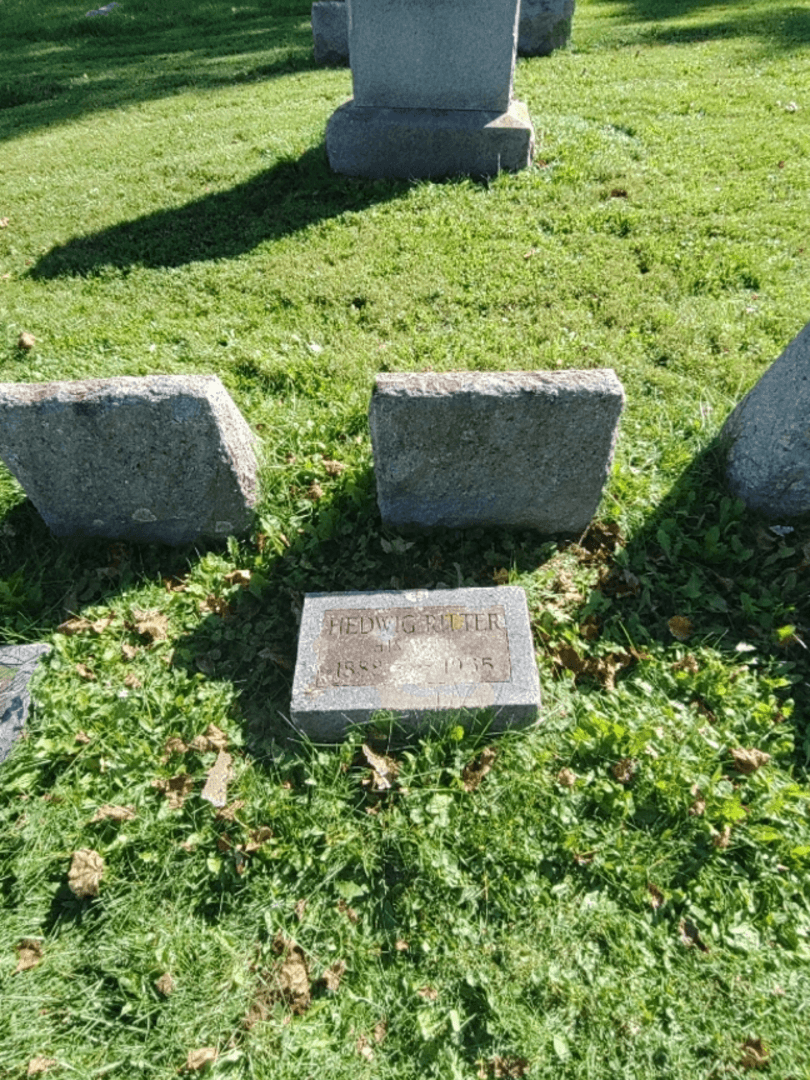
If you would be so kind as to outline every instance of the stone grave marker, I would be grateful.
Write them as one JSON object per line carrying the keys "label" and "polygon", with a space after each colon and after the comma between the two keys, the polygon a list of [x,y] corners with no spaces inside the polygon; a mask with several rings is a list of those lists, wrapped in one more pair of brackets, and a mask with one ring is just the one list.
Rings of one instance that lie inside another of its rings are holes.
{"label": "stone grave marker", "polygon": [[810,512],[810,357],[810,323],[808,323],[729,415],[719,436],[727,451],[726,479],[732,493],[743,500],[748,508],[762,513],[771,520],[786,517],[798,517]]}
{"label": "stone grave marker", "polygon": [[38,384],[0,383],[0,458],[19,481],[55,537],[95,537],[180,545],[204,538],[219,539],[248,530],[256,497],[255,437],[217,376],[154,375]]}
{"label": "stone grave marker", "polygon": [[568,44],[571,34],[572,21],[575,7],[575,0],[521,0],[521,5],[518,36],[518,54],[522,56],[544,56]]}
{"label": "stone grave marker", "polygon": [[525,594],[518,586],[331,594],[308,594],[304,599],[290,717],[297,728],[315,741],[339,741],[349,724],[369,722],[378,711],[394,711],[406,725],[417,727],[421,719],[445,710],[494,710],[493,730],[532,724],[539,719],[540,687]]}
{"label": "stone grave marker", "polygon": [[527,527],[549,535],[582,533],[596,512],[612,461],[625,392],[612,369],[553,372],[457,372],[378,375],[371,400],[369,418],[379,505],[384,525],[399,529],[490,526]]}
{"label": "stone grave marker", "polygon": [[12,645],[0,646],[0,763],[6,758],[15,742],[22,733],[27,718],[30,702],[28,686],[40,657],[50,651],[51,646],[44,643],[34,644]]}
{"label": "stone grave marker", "polygon": [[349,64],[348,14],[345,0],[317,0],[312,4],[311,13],[314,47],[314,58],[316,63],[330,65],[340,66]]}
{"label": "stone grave marker", "polygon": [[327,124],[326,147],[332,170],[356,176],[410,178],[459,174],[492,175],[502,170],[513,171],[529,166],[535,138],[525,105],[512,99],[519,0],[360,0],[347,0],[349,47],[354,97],[338,108]]}

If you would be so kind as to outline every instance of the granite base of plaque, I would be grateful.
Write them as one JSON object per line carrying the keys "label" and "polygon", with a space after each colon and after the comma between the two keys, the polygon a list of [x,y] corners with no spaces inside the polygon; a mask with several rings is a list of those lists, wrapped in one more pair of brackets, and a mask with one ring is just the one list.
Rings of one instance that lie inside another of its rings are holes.
{"label": "granite base of plaque", "polygon": [[492,713],[491,731],[535,723],[539,718],[540,686],[525,594],[518,586],[446,590],[390,591],[306,595],[304,602],[291,705],[291,721],[298,731],[314,741],[340,741],[349,725],[369,722],[379,713],[393,713],[404,726],[415,727],[448,709],[474,713],[484,710]]}

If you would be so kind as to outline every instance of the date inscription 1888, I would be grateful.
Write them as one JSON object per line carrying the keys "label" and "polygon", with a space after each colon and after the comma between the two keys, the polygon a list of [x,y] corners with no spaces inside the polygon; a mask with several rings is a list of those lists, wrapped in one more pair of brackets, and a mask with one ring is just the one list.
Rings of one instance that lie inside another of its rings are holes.
{"label": "date inscription 1888", "polygon": [[365,609],[332,609],[324,612],[321,634],[315,645],[318,657],[316,686],[370,686],[415,684],[425,686],[509,681],[511,673],[505,611],[499,604],[476,611],[453,605],[442,607],[419,606],[381,610]]}

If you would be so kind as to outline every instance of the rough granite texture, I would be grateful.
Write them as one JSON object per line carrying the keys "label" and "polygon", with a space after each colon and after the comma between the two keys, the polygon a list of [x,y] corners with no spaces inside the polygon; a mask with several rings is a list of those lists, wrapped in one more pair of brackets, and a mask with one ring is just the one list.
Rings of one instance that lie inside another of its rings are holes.
{"label": "rough granite texture", "polygon": [[548,535],[582,533],[595,513],[612,463],[618,424],[625,398],[621,383],[611,369],[553,372],[465,372],[378,375],[371,400],[369,418],[379,505],[385,526],[400,529],[490,526],[529,527]]}
{"label": "rough granite texture", "polygon": [[314,58],[316,63],[334,66],[345,66],[349,64],[348,16],[346,0],[317,0],[312,5],[311,13],[314,47]]}
{"label": "rough granite texture", "polygon": [[157,375],[36,384],[0,383],[0,457],[21,484],[55,537],[97,537],[178,545],[205,538],[221,539],[247,531],[252,522],[256,493],[255,437],[217,376],[181,376]]}
{"label": "rough granite texture", "polygon": [[514,101],[507,112],[498,114],[457,111],[358,108],[351,99],[333,113],[327,125],[326,144],[330,166],[336,173],[374,178],[437,178],[454,175],[489,176],[522,170],[530,164],[534,147],[534,132],[524,103]]}
{"label": "rough granite texture", "polygon": [[46,643],[0,646],[0,763],[7,757],[12,747],[23,731],[29,710],[30,700],[28,685],[41,656],[50,652],[51,646]]}
{"label": "rough granite texture", "polygon": [[520,15],[518,29],[518,54],[522,56],[543,56],[567,45],[570,39],[575,0],[521,0]]}
{"label": "rough granite texture", "polygon": [[304,597],[291,706],[291,719],[298,732],[318,742],[342,739],[349,724],[368,723],[379,710],[394,712],[406,726],[417,728],[427,718],[445,710],[494,710],[493,731],[536,723],[541,702],[539,680],[525,593],[518,587],[311,594]]}
{"label": "rough granite texture", "polygon": [[354,97],[357,107],[460,110],[506,113],[511,101],[517,34],[519,0],[346,0]]}
{"label": "rough granite texture", "polygon": [[749,509],[759,511],[770,519],[800,516],[810,512],[810,323],[808,323],[730,414],[720,434],[720,439],[726,443],[728,454],[726,473],[728,486],[735,496],[743,499]]}

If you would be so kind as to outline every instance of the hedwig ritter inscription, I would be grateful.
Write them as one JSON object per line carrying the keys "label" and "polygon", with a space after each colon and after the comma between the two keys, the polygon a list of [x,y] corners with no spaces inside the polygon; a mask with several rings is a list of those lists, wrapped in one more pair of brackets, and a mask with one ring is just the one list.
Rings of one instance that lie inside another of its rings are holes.
{"label": "hedwig ritter inscription", "polygon": [[291,707],[292,722],[313,739],[339,739],[349,723],[367,722],[380,710],[397,712],[402,720],[415,723],[425,714],[447,709],[494,710],[493,729],[536,722],[540,703],[539,682],[525,596],[519,587],[372,593],[312,594],[305,597]]}

